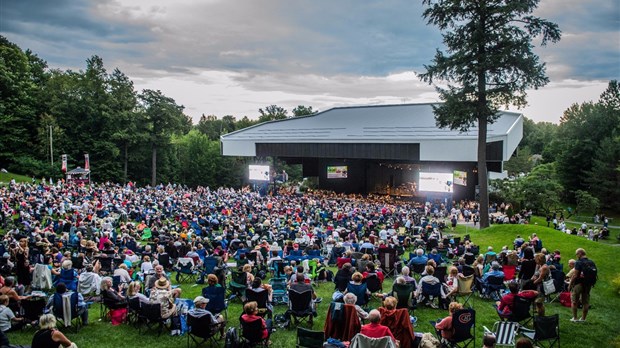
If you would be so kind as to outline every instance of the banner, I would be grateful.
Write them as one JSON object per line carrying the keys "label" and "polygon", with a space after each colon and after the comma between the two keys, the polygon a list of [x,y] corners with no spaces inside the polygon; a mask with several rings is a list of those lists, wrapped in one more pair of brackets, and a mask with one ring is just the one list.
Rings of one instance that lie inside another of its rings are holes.
{"label": "banner", "polygon": [[63,173],[66,173],[67,171],[67,156],[68,155],[64,154],[61,156],[62,160],[62,165],[61,169]]}
{"label": "banner", "polygon": [[84,169],[88,171],[90,171],[89,156],[89,154],[84,154],[85,160],[85,164]]}

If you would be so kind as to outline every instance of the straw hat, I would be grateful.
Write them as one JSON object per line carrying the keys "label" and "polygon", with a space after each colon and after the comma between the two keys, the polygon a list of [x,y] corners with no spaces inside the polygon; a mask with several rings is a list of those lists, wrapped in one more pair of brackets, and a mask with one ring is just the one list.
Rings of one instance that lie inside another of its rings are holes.
{"label": "straw hat", "polygon": [[161,289],[168,289],[170,285],[167,279],[162,277],[160,279],[156,281],[155,286],[156,288]]}

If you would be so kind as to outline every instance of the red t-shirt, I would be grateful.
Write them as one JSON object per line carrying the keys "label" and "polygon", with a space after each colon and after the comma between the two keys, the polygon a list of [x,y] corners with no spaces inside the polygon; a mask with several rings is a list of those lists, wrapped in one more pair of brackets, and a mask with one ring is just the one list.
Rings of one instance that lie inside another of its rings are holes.
{"label": "red t-shirt", "polygon": [[435,325],[435,329],[441,330],[442,337],[448,340],[452,338],[454,331],[452,325],[452,315],[449,315],[449,316],[445,318]]}
{"label": "red t-shirt", "polygon": [[376,323],[368,323],[370,324],[362,325],[360,333],[368,337],[373,338],[381,338],[387,336],[391,337],[392,340],[395,341],[395,339],[390,329],[386,326]]}

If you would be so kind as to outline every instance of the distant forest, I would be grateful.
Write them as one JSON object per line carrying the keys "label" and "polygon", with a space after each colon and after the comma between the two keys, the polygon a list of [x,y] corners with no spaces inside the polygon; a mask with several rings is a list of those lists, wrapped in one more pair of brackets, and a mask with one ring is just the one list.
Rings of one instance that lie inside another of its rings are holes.
{"label": "distant forest", "polygon": [[[302,104],[290,112],[276,105],[269,105],[249,117],[203,115],[196,125],[183,112],[184,108],[158,90],[136,91],[132,82],[119,68],[108,73],[100,56],[87,58],[85,69],[78,71],[54,69],[30,50],[24,50],[0,35],[0,166],[13,172],[38,177],[61,177],[61,154],[68,154],[69,169],[84,165],[84,154],[89,153],[93,181],[132,182],[143,184],[173,182],[190,186],[237,187],[243,185],[247,164],[268,159],[225,157],[220,155],[220,135],[266,121],[313,114],[318,111]],[[515,153],[504,166],[510,176],[530,178],[544,187],[529,187],[533,195],[539,190],[552,191],[562,201],[578,201],[586,193],[600,202],[601,208],[620,211],[620,88],[614,79],[597,101],[571,105],[564,113],[558,125],[525,119],[523,139]],[[532,200],[524,187],[499,182],[495,184],[496,199],[503,198],[525,202]],[[289,173],[291,180],[301,180],[300,168],[278,165]],[[50,152],[50,132],[53,140],[53,153]]]}

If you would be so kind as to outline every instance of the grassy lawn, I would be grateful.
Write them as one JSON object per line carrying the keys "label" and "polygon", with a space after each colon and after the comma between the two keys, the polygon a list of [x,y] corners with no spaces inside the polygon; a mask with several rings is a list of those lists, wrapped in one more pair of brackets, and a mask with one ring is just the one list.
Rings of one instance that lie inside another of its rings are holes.
{"label": "grassy lawn", "polygon": [[[31,177],[26,176],[17,174],[0,172],[0,185],[6,185],[12,180],[10,179],[15,179],[17,183],[18,182],[26,182],[31,183],[32,179]],[[36,181],[38,182],[41,180],[37,179]]]}
{"label": "grassy lawn", "polygon": [[[570,309],[562,306],[556,302],[546,306],[547,314],[560,313],[561,342],[563,347],[605,347],[620,346],[620,296],[611,288],[611,280],[620,275],[614,266],[620,247],[589,241],[581,237],[566,235],[545,226],[497,225],[482,231],[468,229],[473,241],[480,245],[482,250],[491,244],[497,251],[504,245],[510,245],[517,234],[525,237],[536,232],[541,238],[545,247],[551,250],[561,249],[564,265],[573,256],[576,248],[585,247],[589,257],[595,261],[599,268],[599,280],[592,292],[592,303],[594,307],[589,314],[587,323],[576,324],[568,322],[571,316]],[[127,325],[113,327],[110,323],[98,321],[100,306],[96,305],[90,311],[91,324],[76,334],[68,331],[66,335],[80,347],[117,347],[121,346],[136,347],[140,346],[161,347],[183,346],[187,344],[187,336],[171,337],[164,333],[158,339],[154,333],[139,334],[137,330]],[[476,347],[481,346],[483,325],[490,328],[498,318],[492,306],[492,301],[475,298],[473,304],[477,312],[477,326]],[[418,325],[415,332],[428,332],[433,331],[428,321],[447,316],[447,311],[422,307],[414,313],[418,318]],[[333,284],[321,284],[317,289],[319,296],[325,298],[318,308],[319,316],[315,320],[313,330],[322,330],[333,289]],[[295,328],[288,330],[279,330],[272,335],[273,347],[293,347],[296,339]],[[31,330],[18,333],[9,333],[12,344],[29,344],[35,331]],[[228,313],[228,326],[237,325],[241,310],[241,305],[236,302],[230,305]],[[193,298],[200,293],[202,287],[189,284],[182,284],[185,298]],[[384,290],[391,289],[392,279],[387,279],[384,285]],[[283,306],[276,306],[275,313],[282,313],[287,309]],[[373,299],[371,307],[380,307],[379,300]],[[458,226],[457,233],[461,235],[465,233],[464,227]]]}
{"label": "grassy lawn", "polygon": [[[620,234],[620,227],[618,224],[620,220],[614,217],[612,221],[609,225],[609,230],[610,234],[609,238],[599,240],[600,243],[609,244],[618,244],[618,240],[617,238]],[[553,224],[549,223],[551,227],[547,227],[546,218],[541,216],[533,216],[531,220],[531,224],[537,224],[539,227],[552,230],[553,232]],[[566,222],[566,226],[571,229],[574,228],[580,229],[581,225],[584,221],[579,222]],[[593,226],[592,220],[584,220],[588,226]],[[598,229],[602,228],[601,224]]]}

